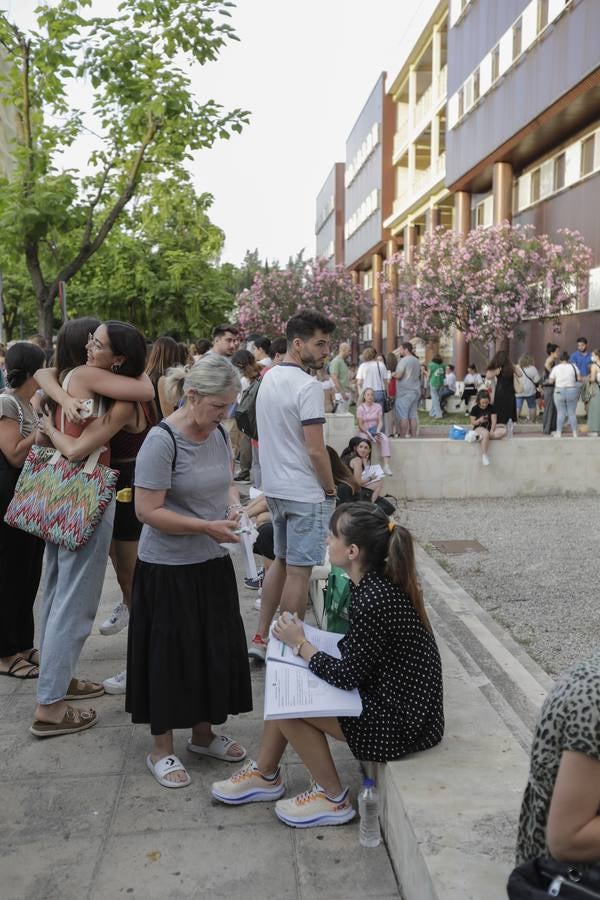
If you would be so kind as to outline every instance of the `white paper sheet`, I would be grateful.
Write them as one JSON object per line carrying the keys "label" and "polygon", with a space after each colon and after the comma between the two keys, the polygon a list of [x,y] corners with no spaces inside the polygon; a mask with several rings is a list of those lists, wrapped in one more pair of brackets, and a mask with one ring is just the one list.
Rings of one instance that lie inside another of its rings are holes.
{"label": "white paper sheet", "polygon": [[[341,655],[337,645],[344,635],[340,633],[327,632],[306,624],[303,625],[306,639],[316,648],[325,652],[334,657],[339,659]],[[288,664],[303,668],[308,668],[308,662],[300,656],[295,656],[292,649],[276,638],[271,633],[267,650],[267,660]]]}
{"label": "white paper sheet", "polygon": [[363,710],[358,690],[346,691],[333,687],[313,674],[307,669],[268,660],[266,672],[264,715],[264,720],[334,716],[359,716]]}

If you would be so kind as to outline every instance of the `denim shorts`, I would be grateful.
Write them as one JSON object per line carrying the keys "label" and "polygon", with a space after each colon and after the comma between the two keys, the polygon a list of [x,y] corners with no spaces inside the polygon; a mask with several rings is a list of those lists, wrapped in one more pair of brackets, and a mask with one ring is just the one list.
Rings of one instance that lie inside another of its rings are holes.
{"label": "denim shorts", "polygon": [[327,498],[323,501],[313,503],[267,497],[267,503],[272,516],[274,536],[274,547],[275,557],[295,566],[307,566],[322,565],[325,559],[326,543],[330,520],[335,508],[335,498]]}
{"label": "denim shorts", "polygon": [[420,397],[420,391],[399,391],[396,396],[395,405],[397,418],[401,420],[406,420],[417,419],[417,410]]}

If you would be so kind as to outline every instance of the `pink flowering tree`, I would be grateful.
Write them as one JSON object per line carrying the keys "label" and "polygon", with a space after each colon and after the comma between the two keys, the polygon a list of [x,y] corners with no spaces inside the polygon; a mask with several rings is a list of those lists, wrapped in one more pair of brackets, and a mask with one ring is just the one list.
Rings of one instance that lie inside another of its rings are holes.
{"label": "pink flowering tree", "polygon": [[256,274],[252,286],[238,295],[238,323],[246,333],[261,332],[271,335],[284,334],[286,321],[302,309],[316,309],[336,323],[335,339],[349,338],[356,334],[360,325],[365,321],[369,306],[369,300],[362,288],[353,283],[351,275],[342,265],[330,270],[324,260],[304,260],[300,257],[283,268],[276,268]]}
{"label": "pink flowering tree", "polygon": [[[537,235],[533,226],[511,225],[507,222],[498,226],[474,229],[463,237],[441,227],[425,237],[409,262],[399,254],[391,259],[384,274],[386,301],[403,320],[405,333],[429,340],[454,327],[462,331],[468,342],[477,341],[487,342],[512,338],[522,320],[532,318],[554,318],[573,309],[577,299],[587,284],[593,255],[579,233],[567,229],[559,230],[555,242],[546,235]],[[389,266],[395,266],[395,284],[392,289]]]}

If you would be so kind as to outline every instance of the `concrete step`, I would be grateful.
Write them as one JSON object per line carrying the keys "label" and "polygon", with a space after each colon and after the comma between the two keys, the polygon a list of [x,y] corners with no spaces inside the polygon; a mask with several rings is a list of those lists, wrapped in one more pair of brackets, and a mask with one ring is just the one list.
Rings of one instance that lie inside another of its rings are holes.
{"label": "concrete step", "polygon": [[552,681],[432,558],[418,547],[418,566],[443,663],[446,719],[446,732],[443,742],[432,750],[377,767],[382,801],[382,824],[404,900],[506,900],[506,880],[514,862],[517,821],[528,770],[528,749],[537,712]]}

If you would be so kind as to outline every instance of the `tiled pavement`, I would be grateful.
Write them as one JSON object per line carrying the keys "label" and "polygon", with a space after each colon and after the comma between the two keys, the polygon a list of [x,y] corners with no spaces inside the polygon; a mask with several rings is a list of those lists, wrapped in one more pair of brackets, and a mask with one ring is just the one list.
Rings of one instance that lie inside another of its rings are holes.
{"label": "tiled pavement", "polygon": [[[198,759],[185,752],[186,733],[176,733],[176,750],[189,769],[193,782],[189,788],[172,792],[162,788],[149,775],[144,762],[151,743],[147,727],[131,725],[121,697],[102,697],[92,702],[99,714],[98,726],[79,735],[39,740],[28,734],[34,705],[35,685],[0,678],[0,900],[110,900],[121,897],[159,898],[163,900],[276,898],[350,900],[367,897],[391,900],[399,896],[394,874],[384,846],[372,850],[359,847],[357,820],[343,827],[299,830],[290,829],[275,820],[271,803],[232,808],[213,803],[209,790],[212,781],[222,777],[233,768],[216,760]],[[78,675],[99,681],[125,667],[126,632],[108,638],[98,634],[98,626],[118,600],[118,589],[110,563],[95,628],[83,650]],[[224,730],[247,746],[251,755],[256,753],[261,733],[264,668],[253,665],[252,676],[255,711],[230,720]],[[356,792],[360,785],[360,769],[346,747],[338,744],[334,751],[343,780]],[[306,788],[306,773],[295,754],[288,750],[283,764],[289,794]],[[248,634],[252,631],[258,614],[252,609],[256,593],[241,590],[241,607]]]}

